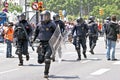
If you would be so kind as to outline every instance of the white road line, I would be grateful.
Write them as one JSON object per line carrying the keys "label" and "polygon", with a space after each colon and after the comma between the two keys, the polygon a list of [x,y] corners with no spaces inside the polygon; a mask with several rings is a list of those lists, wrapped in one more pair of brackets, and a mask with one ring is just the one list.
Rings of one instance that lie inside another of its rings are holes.
{"label": "white road line", "polygon": [[120,63],[120,61],[118,61],[112,64],[116,65],[119,65]]}
{"label": "white road line", "polygon": [[8,70],[6,71],[0,72],[0,74],[3,74],[14,71],[19,70],[19,68],[17,68],[15,69]]}
{"label": "white road line", "polygon": [[111,69],[107,69],[103,68],[104,69],[100,69],[90,74],[93,75],[100,75],[110,70]]}

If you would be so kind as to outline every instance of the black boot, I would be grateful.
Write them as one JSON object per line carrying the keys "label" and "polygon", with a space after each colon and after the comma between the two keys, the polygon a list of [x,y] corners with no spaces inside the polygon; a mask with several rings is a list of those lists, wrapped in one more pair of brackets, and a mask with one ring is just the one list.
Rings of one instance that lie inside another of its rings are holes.
{"label": "black boot", "polygon": [[51,62],[50,59],[45,59],[45,69],[44,74],[44,78],[48,78],[50,76],[48,76],[50,65]]}
{"label": "black boot", "polygon": [[26,60],[28,61],[30,57],[29,58],[29,54],[26,55]]}
{"label": "black boot", "polygon": [[19,64],[17,65],[22,66],[23,66],[22,54],[19,54],[18,56],[19,60]]}
{"label": "black boot", "polygon": [[83,54],[84,58],[87,58],[86,53],[86,51],[83,51]]}
{"label": "black boot", "polygon": [[91,52],[91,54],[95,54],[94,53],[93,49],[95,48],[95,44],[92,44],[91,48],[89,52]]}
{"label": "black boot", "polygon": [[78,57],[77,61],[81,60],[81,57],[80,50],[77,50]]}

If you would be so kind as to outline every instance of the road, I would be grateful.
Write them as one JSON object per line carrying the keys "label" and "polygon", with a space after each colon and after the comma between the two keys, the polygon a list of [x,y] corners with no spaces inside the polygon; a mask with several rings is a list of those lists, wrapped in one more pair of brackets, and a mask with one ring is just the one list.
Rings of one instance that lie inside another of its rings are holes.
{"label": "road", "polygon": [[[88,40],[87,43],[87,57],[89,58],[85,59],[83,58],[83,54],[82,56],[82,60],[80,61],[76,61],[77,57],[77,54],[75,50],[73,45],[70,43],[66,43],[62,50],[63,54],[63,61],[59,62],[57,54],[56,57],[56,61],[51,63],[50,71],[49,76],[50,74],[49,80],[120,80],[120,43],[117,43],[116,52],[116,58],[118,58],[118,61],[107,61],[106,58],[105,51],[106,53],[105,44],[104,46],[104,41],[103,37],[99,37],[98,42],[97,40],[97,45],[95,48],[95,54],[93,55],[89,53],[89,49]],[[37,53],[30,48],[29,47],[30,56],[30,60],[28,61],[27,62],[24,56],[24,66],[18,66],[18,59],[17,55],[14,54],[15,52],[15,47],[13,47],[13,55],[16,57],[14,58],[6,58],[5,56],[6,44],[0,44],[0,80],[48,80],[44,78],[43,77],[44,67],[44,63],[42,64],[38,64],[37,61]]]}

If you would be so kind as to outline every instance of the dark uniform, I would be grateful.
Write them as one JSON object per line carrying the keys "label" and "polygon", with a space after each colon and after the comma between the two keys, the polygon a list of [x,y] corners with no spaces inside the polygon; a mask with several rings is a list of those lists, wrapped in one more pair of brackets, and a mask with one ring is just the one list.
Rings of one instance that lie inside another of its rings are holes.
{"label": "dark uniform", "polygon": [[44,62],[45,62],[45,66],[44,75],[45,78],[48,78],[48,75],[51,62],[51,56],[52,52],[51,48],[49,44],[49,41],[51,37],[55,30],[56,26],[54,22],[50,20],[50,12],[48,11],[43,11],[40,15],[41,21],[37,26],[37,28],[35,30],[35,34],[33,40],[34,42],[37,37],[40,41],[40,43],[37,49],[38,57],[38,63],[40,63],[40,64]]}
{"label": "dark uniform", "polygon": [[89,42],[90,50],[91,54],[95,54],[94,53],[93,49],[95,48],[98,37],[98,27],[94,20],[94,18],[95,17],[91,16],[89,18],[88,28],[89,27],[88,33],[89,37]]}
{"label": "dark uniform", "polygon": [[108,27],[111,20],[111,18],[109,17],[107,17],[103,25],[102,32],[104,33],[105,43],[105,48],[107,48],[107,41],[106,37],[107,31],[106,33],[107,25]]}
{"label": "dark uniform", "polygon": [[[16,38],[16,45],[17,49],[16,50],[16,54],[18,55],[19,59],[19,66],[22,66],[23,64],[23,62],[22,55],[26,55],[26,59],[28,62],[29,58],[28,47],[28,40],[25,34],[25,32],[22,27],[24,27],[26,31],[28,36],[32,33],[32,29],[31,25],[26,21],[28,20],[25,20],[25,15],[23,14],[19,16],[19,22],[15,25],[14,34],[14,38]],[[23,24],[23,26],[20,25]]]}
{"label": "dark uniform", "polygon": [[77,23],[74,27],[72,31],[72,35],[73,35],[75,31],[76,33],[76,35],[74,39],[74,44],[78,54],[78,59],[76,60],[81,60],[81,49],[80,48],[82,44],[84,58],[87,58],[86,53],[86,48],[87,50],[86,43],[86,35],[88,31],[88,27],[84,20],[82,18],[78,18],[80,19],[77,19]]}
{"label": "dark uniform", "polygon": [[[62,36],[64,33],[65,29],[65,25],[63,21],[61,19],[60,21],[60,16],[57,14],[53,16],[53,19],[57,27],[59,25],[61,32]],[[61,59],[62,55],[61,46],[61,44],[58,49],[58,51],[60,59]],[[55,55],[53,58],[53,62],[55,59]]]}

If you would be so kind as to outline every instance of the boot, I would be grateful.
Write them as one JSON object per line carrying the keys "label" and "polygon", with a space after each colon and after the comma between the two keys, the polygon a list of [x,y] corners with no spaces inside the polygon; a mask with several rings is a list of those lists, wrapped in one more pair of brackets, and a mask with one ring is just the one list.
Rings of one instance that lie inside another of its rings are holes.
{"label": "boot", "polygon": [[23,62],[21,62],[17,65],[19,66],[23,66]]}
{"label": "boot", "polygon": [[30,57],[29,58],[29,54],[27,54],[26,57],[26,61],[28,61]]}
{"label": "boot", "polygon": [[50,59],[45,59],[45,69],[44,74],[44,78],[48,78],[48,76],[50,65],[51,62]]}
{"label": "boot", "polygon": [[93,43],[89,52],[91,52],[91,54],[95,54],[94,53],[93,49],[95,48],[95,43]]}
{"label": "boot", "polygon": [[21,66],[23,66],[22,54],[20,54],[18,55],[19,61],[20,61],[18,65]]}
{"label": "boot", "polygon": [[84,58],[87,58],[86,53],[86,51],[83,51],[83,54]]}
{"label": "boot", "polygon": [[81,57],[80,50],[78,50],[77,49],[78,57],[77,61],[81,60]]}

